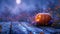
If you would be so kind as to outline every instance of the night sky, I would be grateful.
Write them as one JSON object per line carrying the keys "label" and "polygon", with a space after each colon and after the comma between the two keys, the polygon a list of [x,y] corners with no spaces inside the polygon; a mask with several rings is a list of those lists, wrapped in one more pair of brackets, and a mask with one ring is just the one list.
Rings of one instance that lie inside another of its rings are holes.
{"label": "night sky", "polygon": [[[16,0],[0,0],[0,17],[4,17],[4,19],[7,15],[7,17],[11,16],[9,17],[15,16],[15,18],[16,18],[24,14],[25,14],[25,16],[21,16],[24,18],[28,16],[33,16],[38,13],[49,13],[53,15],[51,15],[54,19],[57,18],[55,19],[60,19],[59,16],[60,18],[59,14],[60,16],[60,0],[21,0],[20,4],[18,4],[17,5]],[[11,15],[8,15],[9,14]]]}

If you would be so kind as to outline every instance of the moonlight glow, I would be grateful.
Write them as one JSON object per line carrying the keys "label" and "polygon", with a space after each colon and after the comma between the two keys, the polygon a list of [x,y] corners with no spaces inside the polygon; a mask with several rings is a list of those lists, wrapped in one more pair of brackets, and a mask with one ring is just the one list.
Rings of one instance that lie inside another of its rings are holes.
{"label": "moonlight glow", "polygon": [[19,4],[21,3],[21,0],[16,0],[16,3]]}

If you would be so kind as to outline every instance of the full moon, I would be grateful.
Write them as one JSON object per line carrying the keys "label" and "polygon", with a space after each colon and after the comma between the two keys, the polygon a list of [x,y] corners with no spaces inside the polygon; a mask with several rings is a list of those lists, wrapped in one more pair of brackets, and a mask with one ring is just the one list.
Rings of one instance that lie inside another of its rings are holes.
{"label": "full moon", "polygon": [[21,0],[16,0],[16,3],[19,4],[21,3]]}

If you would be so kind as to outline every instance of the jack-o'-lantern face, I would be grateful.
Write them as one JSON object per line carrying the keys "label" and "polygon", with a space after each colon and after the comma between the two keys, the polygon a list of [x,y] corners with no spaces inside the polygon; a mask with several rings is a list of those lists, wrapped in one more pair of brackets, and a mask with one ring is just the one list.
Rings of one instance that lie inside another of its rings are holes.
{"label": "jack-o'-lantern face", "polygon": [[45,24],[46,26],[51,19],[51,17],[49,13],[38,13],[35,17],[35,19],[36,23],[41,24]]}

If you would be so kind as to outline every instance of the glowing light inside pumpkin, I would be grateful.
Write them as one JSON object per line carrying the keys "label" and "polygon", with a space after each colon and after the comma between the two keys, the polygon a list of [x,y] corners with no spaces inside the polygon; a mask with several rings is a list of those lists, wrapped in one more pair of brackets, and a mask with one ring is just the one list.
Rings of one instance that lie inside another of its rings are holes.
{"label": "glowing light inside pumpkin", "polygon": [[37,14],[35,20],[35,21],[39,22],[41,18],[41,15],[39,14]]}

